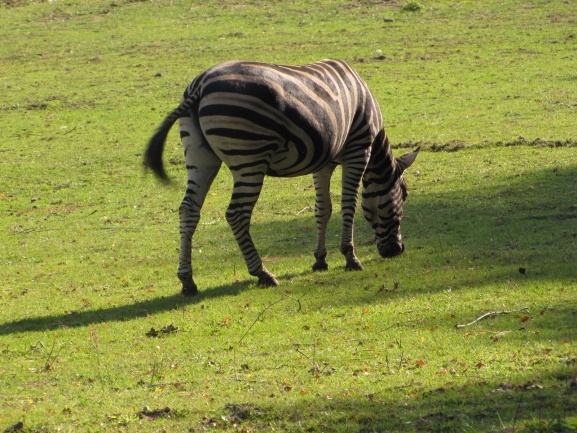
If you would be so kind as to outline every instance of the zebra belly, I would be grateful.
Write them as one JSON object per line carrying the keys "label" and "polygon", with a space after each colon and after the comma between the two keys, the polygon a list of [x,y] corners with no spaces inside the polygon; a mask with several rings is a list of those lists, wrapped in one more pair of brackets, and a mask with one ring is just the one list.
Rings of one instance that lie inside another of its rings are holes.
{"label": "zebra belly", "polygon": [[334,159],[331,152],[323,152],[313,159],[313,152],[307,152],[292,143],[261,142],[248,146],[246,142],[240,143],[232,143],[228,139],[224,144],[222,140],[217,140],[213,137],[206,137],[210,146],[221,160],[230,168],[255,164],[266,168],[264,174],[274,177],[293,177],[310,174],[319,170],[330,163]]}
{"label": "zebra belly", "polygon": [[[316,153],[300,148],[295,143],[289,142],[285,146],[274,153],[271,159],[271,162],[268,168],[267,175],[275,177],[292,177],[310,174],[319,170],[331,162],[334,158],[334,151],[330,151],[322,149],[318,149]],[[302,155],[304,151],[307,155]]]}
{"label": "zebra belly", "polygon": [[[250,125],[252,129],[247,128],[245,120],[231,119],[200,118],[200,123],[206,140],[219,158],[230,168],[255,164],[266,168],[264,174],[276,177],[291,177],[309,174],[319,170],[334,160],[342,149],[342,145],[329,145],[313,143],[312,140],[291,140],[273,130],[267,130]],[[240,128],[238,123],[245,127]]]}

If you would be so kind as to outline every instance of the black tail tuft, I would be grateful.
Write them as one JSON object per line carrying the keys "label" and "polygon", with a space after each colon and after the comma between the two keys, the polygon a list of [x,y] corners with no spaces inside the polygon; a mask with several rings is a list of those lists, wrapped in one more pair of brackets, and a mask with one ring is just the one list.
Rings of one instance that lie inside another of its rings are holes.
{"label": "black tail tuft", "polygon": [[181,104],[167,116],[153,135],[148,144],[144,154],[143,164],[145,168],[150,168],[158,178],[166,182],[171,182],[164,169],[162,157],[166,139],[171,128],[179,118],[183,117],[192,116],[191,109],[196,103],[198,96],[198,92],[190,94],[187,90]]}
{"label": "black tail tuft", "polygon": [[145,151],[144,156],[143,165],[147,168],[151,169],[159,179],[166,181],[170,180],[164,168],[162,157],[165,143],[168,133],[174,122],[175,121],[170,122],[164,121],[152,137],[149,142]]}

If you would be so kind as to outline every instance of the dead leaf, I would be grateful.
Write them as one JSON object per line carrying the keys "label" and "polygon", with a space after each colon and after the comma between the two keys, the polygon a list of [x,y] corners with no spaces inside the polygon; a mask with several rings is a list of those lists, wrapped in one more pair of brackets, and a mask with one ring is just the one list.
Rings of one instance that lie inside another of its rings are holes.
{"label": "dead leaf", "polygon": [[224,409],[231,412],[231,414],[229,418],[233,423],[242,420],[248,419],[253,416],[261,414],[261,409],[258,407],[251,404],[227,404]]}
{"label": "dead leaf", "polygon": [[145,335],[149,337],[157,337],[159,334],[160,333],[153,328],[151,328]]}
{"label": "dead leaf", "polygon": [[382,285],[377,291],[377,293],[384,292],[386,292],[390,290],[384,285]]}
{"label": "dead leaf", "polygon": [[173,333],[177,332],[179,328],[171,324],[167,326],[160,329],[160,331],[156,330],[155,328],[151,328],[145,335],[149,337],[158,337],[161,333],[166,334]]}
{"label": "dead leaf", "polygon": [[170,412],[171,414],[171,410],[168,406],[162,409],[150,409],[149,407],[145,407],[144,409],[137,414],[138,415],[140,419],[145,419],[154,420],[160,418],[169,417]]}
{"label": "dead leaf", "polygon": [[176,327],[172,324],[169,325],[161,329],[161,332],[164,333],[173,333],[178,331],[179,329],[180,328]]}
{"label": "dead leaf", "polygon": [[19,422],[11,426],[4,430],[4,432],[8,433],[9,432],[18,432],[23,430],[24,428],[24,424],[23,422]]}

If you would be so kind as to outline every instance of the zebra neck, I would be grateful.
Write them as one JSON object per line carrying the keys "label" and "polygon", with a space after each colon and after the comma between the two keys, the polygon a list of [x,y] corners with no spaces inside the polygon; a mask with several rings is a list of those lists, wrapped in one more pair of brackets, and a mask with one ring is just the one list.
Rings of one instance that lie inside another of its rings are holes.
{"label": "zebra neck", "polygon": [[363,178],[363,183],[365,188],[369,185],[374,182],[382,183],[382,180],[387,179],[391,179],[395,170],[395,162],[386,132],[381,131],[377,136],[373,142],[371,152],[371,156]]}

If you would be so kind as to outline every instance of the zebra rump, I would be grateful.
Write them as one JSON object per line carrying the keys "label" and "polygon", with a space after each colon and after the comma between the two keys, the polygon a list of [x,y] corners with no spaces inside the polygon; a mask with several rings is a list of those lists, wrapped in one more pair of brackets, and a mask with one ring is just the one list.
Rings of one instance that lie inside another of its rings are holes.
{"label": "zebra rump", "polygon": [[166,139],[173,125],[178,119],[188,178],[187,188],[179,209],[181,242],[180,263],[177,274],[182,283],[182,294],[196,295],[197,287],[192,278],[191,240],[200,218],[200,211],[207,193],[223,162],[229,167],[233,178],[233,191],[226,215],[250,274],[257,277],[260,286],[278,285],[278,281],[264,266],[250,235],[250,219],[262,187],[264,176],[288,177],[312,174],[316,192],[315,213],[318,233],[313,271],[327,270],[325,239],[327,224],[332,212],[329,181],[337,165],[342,166],[341,233],[340,250],[345,257],[347,270],[362,270],[362,264],[354,254],[353,228],[359,190],[363,184],[362,201],[363,214],[374,229],[379,253],[383,257],[392,257],[405,251],[399,227],[407,190],[402,174],[415,160],[418,150],[394,159],[383,125],[379,105],[363,80],[348,64],[339,60],[324,60],[304,66],[290,66],[238,61],[222,63],[199,74],[185,90],[181,104],[166,117],[150,140],[144,154],[144,166],[151,169],[162,180],[169,181],[161,159]]}

